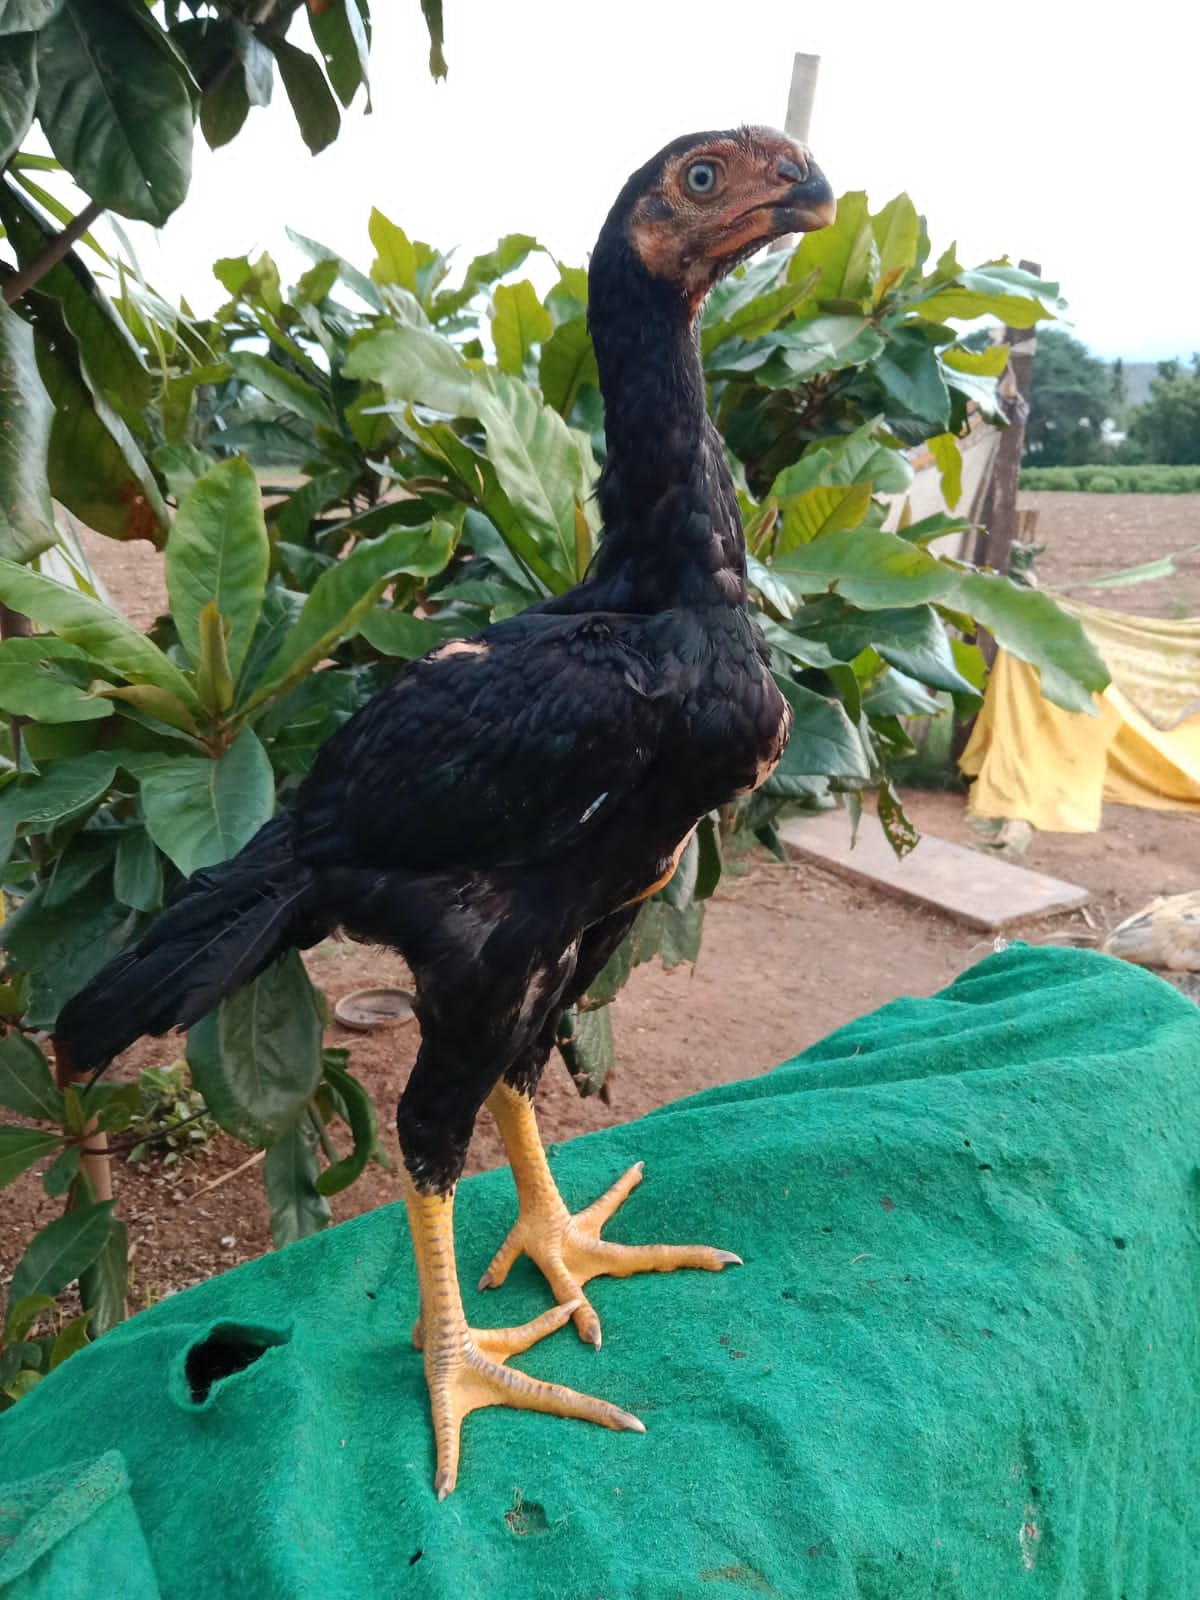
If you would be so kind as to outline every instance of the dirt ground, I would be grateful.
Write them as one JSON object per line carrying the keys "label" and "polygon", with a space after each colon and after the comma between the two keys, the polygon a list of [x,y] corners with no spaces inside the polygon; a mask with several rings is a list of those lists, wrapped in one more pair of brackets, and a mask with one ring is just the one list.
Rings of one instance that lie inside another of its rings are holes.
{"label": "dirt ground", "polygon": [[[703,949],[696,969],[667,974],[656,964],[639,969],[614,1006],[618,1059],[608,1103],[581,1099],[557,1059],[548,1070],[538,1102],[545,1139],[556,1141],[630,1120],[692,1091],[768,1071],[840,1025],[902,994],[932,994],[992,949],[992,940],[950,918],[868,890],[807,863],[778,864],[758,857],[725,878],[708,911]],[[243,1147],[221,1134],[181,1166],[116,1163],[117,1203],[131,1230],[131,1305],[140,1306],[261,1253],[270,1246],[260,1172]],[[1035,835],[1022,864],[1085,885],[1093,894],[1086,911],[1044,921],[1022,931],[1029,940],[1099,942],[1113,925],[1154,897],[1200,887],[1200,831],[1195,819],[1110,806],[1099,835]],[[1048,547],[1037,568],[1043,584],[1068,583],[1200,544],[1200,496],[1100,496],[1040,494],[1022,497],[1040,511],[1037,539]],[[415,1055],[418,1031],[410,1021],[363,1035],[332,1025],[326,1042],[351,1047],[351,1066],[375,1099],[386,1149],[395,1158],[394,1107]],[[94,540],[88,547],[110,590],[134,620],[145,626],[162,606],[160,565],[149,548]],[[361,986],[405,982],[400,960],[388,952],[330,940],[309,954],[309,971],[333,1001]],[[1200,553],[1182,560],[1178,577],[1132,589],[1072,593],[1143,614],[1200,614]],[[10,1273],[29,1236],[61,1209],[41,1192],[40,1166],[4,1191],[5,1220],[0,1240],[0,1282]],[[958,843],[972,844],[962,795],[908,792],[904,801],[920,830]],[[374,1167],[350,1190],[332,1201],[336,1221],[399,1198],[396,1176]],[[179,1056],[178,1041],[143,1041],[114,1069],[123,1075]],[[477,1131],[469,1171],[502,1163],[501,1143],[485,1112]]]}
{"label": "dirt ground", "polygon": [[[1034,542],[1047,547],[1036,561],[1037,578],[1044,589],[1069,584],[1071,596],[1095,605],[1135,615],[1173,619],[1200,616],[1200,495],[1161,495],[1054,493],[1022,493],[1018,506],[1039,512]],[[1176,574],[1127,587],[1088,590],[1087,581],[1123,569],[1154,561],[1168,555],[1176,556]]]}

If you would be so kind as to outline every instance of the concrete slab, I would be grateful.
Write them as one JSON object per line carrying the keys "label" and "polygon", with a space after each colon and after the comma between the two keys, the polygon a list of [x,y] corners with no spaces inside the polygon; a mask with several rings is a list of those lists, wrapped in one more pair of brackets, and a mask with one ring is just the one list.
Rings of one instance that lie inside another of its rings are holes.
{"label": "concrete slab", "polygon": [[950,914],[973,927],[993,931],[1020,921],[1066,911],[1084,904],[1090,897],[1087,889],[928,835],[904,859],[897,859],[874,816],[864,815],[855,847],[851,848],[851,826],[846,812],[841,809],[810,818],[790,819],[779,825],[780,837],[790,852],[840,873]]}

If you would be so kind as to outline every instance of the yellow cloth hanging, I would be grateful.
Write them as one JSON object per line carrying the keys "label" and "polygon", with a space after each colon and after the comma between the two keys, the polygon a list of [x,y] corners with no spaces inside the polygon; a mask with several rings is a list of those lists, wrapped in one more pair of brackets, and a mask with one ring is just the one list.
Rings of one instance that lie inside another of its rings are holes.
{"label": "yellow cloth hanging", "polygon": [[968,802],[971,814],[989,818],[1022,818],[1043,831],[1090,832],[1100,828],[1102,800],[1169,811],[1200,814],[1200,626],[1200,618],[1174,623],[1123,616],[1073,604],[1068,608],[1077,615],[1116,679],[1096,701],[1099,716],[1065,712],[1041,696],[1038,671],[1024,662],[1000,651],[987,686],[985,702],[959,766],[975,779]]}

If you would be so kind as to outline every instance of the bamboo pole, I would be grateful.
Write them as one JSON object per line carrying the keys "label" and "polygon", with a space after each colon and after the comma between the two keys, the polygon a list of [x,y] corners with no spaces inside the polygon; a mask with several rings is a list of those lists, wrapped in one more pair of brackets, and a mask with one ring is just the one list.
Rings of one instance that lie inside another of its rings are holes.
{"label": "bamboo pole", "polygon": [[[821,57],[817,55],[798,52],[793,57],[792,74],[783,131],[800,143],[807,146],[808,141]],[[768,253],[792,249],[798,236],[791,234],[776,239],[768,248]]]}

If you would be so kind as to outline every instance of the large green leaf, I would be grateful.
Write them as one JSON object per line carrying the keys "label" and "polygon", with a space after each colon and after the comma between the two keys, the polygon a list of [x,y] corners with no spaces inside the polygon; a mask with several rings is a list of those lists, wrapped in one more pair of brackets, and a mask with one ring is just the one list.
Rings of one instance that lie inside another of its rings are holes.
{"label": "large green leaf", "polygon": [[384,302],[379,290],[369,277],[326,246],[288,227],[286,231],[289,240],[309,259],[319,266],[331,262],[336,265],[338,276],[350,288],[374,311],[384,310]]}
{"label": "large green leaf", "polygon": [[838,616],[824,620],[815,627],[815,635],[841,660],[849,662],[865,650],[872,647],[887,663],[930,687],[960,694],[975,695],[976,685],[963,676],[957,665],[946,628],[932,606],[922,604],[901,608],[858,612],[847,609]]}
{"label": "large green leaf", "polygon": [[267,1151],[264,1161],[264,1184],[268,1198],[272,1239],[280,1247],[311,1235],[328,1225],[331,1215],[328,1202],[317,1188],[319,1169],[316,1132],[306,1116],[295,1121]]}
{"label": "large green leaf", "polygon": [[377,208],[373,208],[368,223],[369,236],[377,254],[371,268],[371,279],[378,284],[399,286],[414,295],[418,294],[416,250],[403,229],[391,221]]}
{"label": "large green leaf", "polygon": [[286,587],[278,576],[268,582],[259,619],[243,666],[240,696],[244,701],[258,685],[291,629],[295,624],[307,598]]}
{"label": "large green leaf", "polygon": [[445,291],[437,296],[433,305],[433,315],[435,320],[452,315],[464,308],[479,290],[519,267],[531,253],[542,248],[532,235],[512,234],[501,238],[493,250],[476,256],[469,265],[462,286],[455,290]]}
{"label": "large green leaf", "polygon": [[110,1200],[81,1206],[56,1219],[35,1235],[14,1272],[10,1289],[10,1300],[14,1303],[31,1294],[56,1295],[78,1278],[81,1272],[94,1261],[108,1240],[114,1202]]}
{"label": "large green leaf", "polygon": [[901,671],[893,669],[884,673],[869,684],[862,696],[862,703],[871,719],[897,719],[903,717],[935,717],[942,709],[941,703],[925,686]]}
{"label": "large green leaf", "polygon": [[417,403],[454,416],[474,415],[474,382],[471,370],[448,340],[430,331],[402,325],[371,334],[352,345],[343,368],[346,377],[379,381],[388,397]]}
{"label": "large green leaf", "polygon": [[223,450],[244,452],[253,465],[261,469],[276,468],[303,471],[319,449],[311,426],[303,422],[252,418],[233,424],[220,433],[220,443]]}
{"label": "large green leaf", "polygon": [[79,1274],[79,1291],[81,1303],[91,1312],[90,1330],[94,1337],[99,1337],[124,1319],[128,1272],[128,1231],[125,1223],[114,1217],[107,1238],[98,1254]]}
{"label": "large green leaf", "polygon": [[838,700],[823,697],[777,674],[775,681],[792,708],[794,721],[789,741],[776,772],[781,779],[792,777],[839,777],[844,779],[865,781],[871,777],[871,766],[859,732]]}
{"label": "large green leaf", "polygon": [[591,490],[591,483],[585,484],[579,445],[559,413],[542,404],[533,390],[523,381],[498,374],[488,374],[489,381],[476,383],[477,412],[487,435],[487,453],[507,499],[527,531],[536,539],[543,561],[556,572],[575,581],[576,507]]}
{"label": "large green leaf", "polygon": [[434,79],[446,78],[448,69],[444,53],[444,28],[442,0],[421,0],[421,10],[426,23],[430,44],[428,60],[428,69]]}
{"label": "large green leaf", "polygon": [[951,510],[956,508],[962,494],[962,474],[963,460],[955,434],[943,433],[929,438],[926,443],[936,463],[941,480],[943,500]]}
{"label": "large green leaf", "polygon": [[377,1145],[377,1119],[371,1098],[361,1083],[340,1067],[326,1054],[324,1058],[324,1074],[327,1081],[335,1090],[348,1118],[353,1140],[352,1153],[328,1167],[315,1182],[319,1195],[329,1196],[340,1192],[354,1183],[364,1170]]}
{"label": "large green leaf", "polygon": [[284,87],[296,118],[303,140],[313,154],[318,154],[336,139],[340,126],[340,112],[318,63],[304,51],[280,39],[271,43]]}
{"label": "large green leaf", "polygon": [[251,108],[245,72],[236,64],[219,76],[205,91],[200,109],[200,127],[206,142],[210,148],[216,150],[231,142],[241,131]]}
{"label": "large green leaf", "polygon": [[0,1125],[0,1188],[11,1182],[35,1162],[55,1150],[61,1142],[61,1135],[36,1130]]}
{"label": "large green leaf", "polygon": [[[138,346],[113,304],[74,250],[38,278],[38,293],[59,301],[64,319],[76,341],[81,366],[92,389],[99,387],[131,406],[142,407],[150,398],[150,376]],[[0,212],[9,240],[22,266],[41,256],[57,233],[17,189],[0,183]]]}
{"label": "large green leaf", "polygon": [[54,1305],[54,1296],[34,1293],[18,1301],[9,1303],[4,1320],[4,1339],[9,1344],[26,1340],[40,1316]]}
{"label": "large green leaf", "polygon": [[307,539],[310,525],[326,507],[345,498],[355,483],[356,473],[348,468],[338,468],[319,473],[295,490],[280,509],[275,520],[275,527],[281,541],[301,542]]}
{"label": "large green leaf", "polygon": [[[251,77],[244,66],[249,47],[261,50],[248,29],[234,17],[211,16],[183,19],[174,18],[170,33],[171,42],[182,52],[197,83],[204,87],[199,120],[205,138],[211,148],[216,149],[228,142],[240,131],[251,106]],[[273,76],[273,68],[267,56],[268,68]]]}
{"label": "large green leaf", "polygon": [[229,356],[230,364],[239,380],[252,386],[267,398],[291,410],[304,419],[317,425],[333,426],[333,414],[328,404],[311,384],[268,358],[251,352],[238,351]]}
{"label": "large green leaf", "polygon": [[854,266],[852,261],[864,238],[871,239],[867,198],[864,192],[852,192],[838,197],[836,221],[829,227],[805,234],[795,251],[788,269],[788,279],[792,282],[802,281],[815,271],[821,272],[813,296],[824,300],[856,298],[855,289],[861,290],[862,285],[853,281]]}
{"label": "large green leaf", "polygon": [[945,431],[950,418],[950,400],[937,355],[920,330],[913,328],[900,328],[892,331],[886,345],[868,369],[880,382],[889,401],[888,412],[889,423],[895,427],[898,412],[917,421],[920,438]]}
{"label": "large green leaf", "polygon": [[122,758],[140,780],[143,809],[151,838],[185,876],[233,856],[270,819],[274,809],[274,782],[268,757],[254,731],[244,728],[219,758],[172,755],[148,755],[140,759]]}
{"label": "large green leaf", "polygon": [[60,1123],[64,1117],[64,1105],[62,1093],[56,1086],[44,1056],[35,1044],[22,1034],[14,1032],[0,1040],[0,1105],[24,1116]]}
{"label": "large green leaf", "polygon": [[213,600],[227,634],[226,653],[230,672],[237,679],[261,610],[269,568],[270,550],[257,480],[252,467],[240,457],[218,463],[196,482],[181,501],[167,544],[165,570],[171,609],[181,641],[196,667],[201,663],[201,612]]}
{"label": "large green leaf", "polygon": [[565,418],[569,417],[580,387],[584,382],[598,386],[598,371],[586,315],[582,313],[561,323],[542,345],[539,363],[539,381],[545,402]]}
{"label": "large green leaf", "polygon": [[[33,33],[8,32],[0,35],[0,169],[4,166],[21,144],[33,121],[37,97],[36,38]],[[4,27],[6,12],[0,6],[0,28]]]}
{"label": "large green leaf", "polygon": [[819,277],[815,270],[797,282],[789,282],[760,294],[748,301],[727,309],[719,320],[706,315],[701,338],[702,352],[707,355],[727,339],[735,337],[744,340],[754,340],[772,331],[810,297]]}
{"label": "large green leaf", "polygon": [[361,545],[320,576],[296,621],[271,662],[247,706],[258,705],[270,695],[289,687],[321,660],[338,639],[354,634],[361,618],[376,604],[388,582],[401,573],[428,576],[443,570],[451,555],[455,534],[450,524],[438,522],[430,528],[403,528]]}
{"label": "large green leaf", "polygon": [[276,772],[303,776],[309,770],[319,748],[363,702],[364,692],[359,680],[362,669],[348,671],[333,669],[312,672],[262,717],[256,728],[267,747]]}
{"label": "large green leaf", "polygon": [[875,423],[867,423],[850,434],[820,440],[816,455],[826,458],[825,480],[837,484],[869,482],[875,494],[900,493],[906,491],[913,482],[913,470],[904,452],[893,445],[885,444],[874,436]]}
{"label": "large green leaf", "polygon": [[854,605],[869,609],[915,604],[942,599],[955,588],[955,572],[921,549],[894,534],[862,528],[832,533],[812,543],[802,545],[776,560],[773,568],[797,593],[835,592]]}
{"label": "large green leaf", "polygon": [[879,254],[880,270],[884,279],[893,278],[917,264],[918,249],[920,240],[920,218],[908,194],[903,193],[896,197],[871,219],[872,231]]}
{"label": "large green leaf", "polygon": [[101,388],[92,384],[81,362],[79,345],[67,322],[63,303],[36,290],[25,297],[35,311],[38,336],[35,343],[39,371],[54,406],[49,455],[50,491],[89,527],[112,537],[123,539],[142,538],[161,545],[169,518],[158,485],[130,430]]}
{"label": "large green leaf", "polygon": [[53,417],[52,401],[39,374],[32,329],[0,300],[0,557],[24,563],[56,542],[53,510],[47,480],[47,457]]}
{"label": "large green leaf", "polygon": [[557,1045],[580,1094],[585,1097],[600,1093],[615,1062],[615,1049],[611,1014],[607,1003],[583,1010],[574,1007],[567,1011],[559,1023]]}
{"label": "large green leaf", "polygon": [[42,777],[13,778],[0,792],[0,857],[7,859],[17,827],[24,823],[36,832],[41,831],[52,822],[81,810],[103,798],[111,786],[118,762],[112,753],[97,751],[51,763]]}
{"label": "large green leaf", "polygon": [[162,903],[163,879],[161,860],[146,827],[137,826],[121,831],[114,864],[113,894],[121,904],[138,911],[153,912],[158,910]]}
{"label": "large green leaf", "polygon": [[798,546],[839,531],[858,528],[872,502],[872,484],[866,482],[849,485],[818,485],[797,496],[787,505],[776,545],[777,554],[784,555]]}
{"label": "large green leaf", "polygon": [[184,199],[191,176],[192,108],[189,83],[183,65],[140,0],[67,0],[60,14],[38,34],[38,119],[57,158],[90,198],[126,217],[162,225]]}
{"label": "large green leaf", "polygon": [[63,0],[0,0],[0,36],[37,31],[46,26],[62,9]]}
{"label": "large green leaf", "polygon": [[98,970],[136,936],[147,919],[116,902],[105,879],[96,878],[75,894],[68,905],[49,907],[42,885],[29,894],[4,928],[4,943],[14,966],[29,975],[31,991],[23,1022],[30,1029],[51,1028],[62,1005],[82,988]]}
{"label": "large green leaf", "polygon": [[5,560],[0,560],[0,601],[98,659],[134,683],[149,684],[165,689],[195,712],[200,706],[190,682],[149,639],[110,607],[92,597]]}
{"label": "large green leaf", "polygon": [[[505,561],[518,569],[520,577],[514,580],[530,592],[530,599],[542,598],[544,594],[563,592],[574,580],[574,575],[544,559],[535,536],[529,531],[502,487],[493,463],[466,443],[448,423],[423,423],[410,411],[400,421],[400,428],[434,460],[444,465],[462,493],[474,499],[485,516],[479,520],[488,523],[501,536],[494,543],[503,554],[488,552],[505,573],[510,571]],[[478,540],[470,540],[478,550]],[[473,513],[467,512],[468,523]]]}
{"label": "large green leaf", "polygon": [[53,1371],[65,1360],[88,1344],[88,1326],[91,1319],[91,1312],[86,1312],[70,1321],[58,1331],[54,1338],[49,1361],[49,1370]]}
{"label": "large green leaf", "polygon": [[705,365],[711,373],[753,373],[758,384],[766,388],[792,388],[822,373],[862,364],[884,349],[885,338],[864,316],[839,312],[822,313],[794,322],[750,342],[737,339],[726,340],[711,353]]}
{"label": "large green leaf", "polygon": [[511,374],[520,375],[534,346],[548,340],[555,329],[550,312],[541,304],[531,280],[523,279],[512,285],[500,284],[494,292],[491,325],[497,360],[501,370]]}
{"label": "large green leaf", "polygon": [[359,626],[359,634],[383,654],[403,660],[412,660],[423,656],[451,637],[462,637],[462,624],[451,621],[448,627],[437,618],[420,618],[402,610],[377,607],[364,614]]}
{"label": "large green leaf", "polygon": [[951,603],[964,610],[992,632],[1002,649],[1039,668],[1043,695],[1068,711],[1096,714],[1093,696],[1108,686],[1110,674],[1076,618],[1061,610],[1049,596],[993,574],[965,573],[960,576],[957,599]]}
{"label": "large green leaf", "polygon": [[1013,327],[1026,328],[1041,320],[1055,316],[1059,306],[1057,284],[1042,281],[1032,274],[1004,263],[992,263],[978,269],[959,271],[955,282],[917,301],[915,306],[926,321],[937,322],[952,318],[968,320],[991,314]]}
{"label": "large green leaf", "polygon": [[701,947],[705,907],[702,903],[692,900],[678,907],[663,903],[659,955],[663,965],[669,972],[682,964],[696,962]]}
{"label": "large green leaf", "polygon": [[255,980],[221,1003],[218,1009],[189,1030],[187,1056],[193,1079],[214,1118],[228,1133],[252,1146],[272,1145],[283,1137],[301,1115],[322,1074],[321,1027],[312,987],[298,953],[292,950]]}
{"label": "large green leaf", "polygon": [[321,54],[329,80],[343,106],[349,106],[358,88],[368,83],[369,57],[369,43],[363,19],[355,0],[328,0],[325,4],[307,6],[308,19],[314,40]]}

